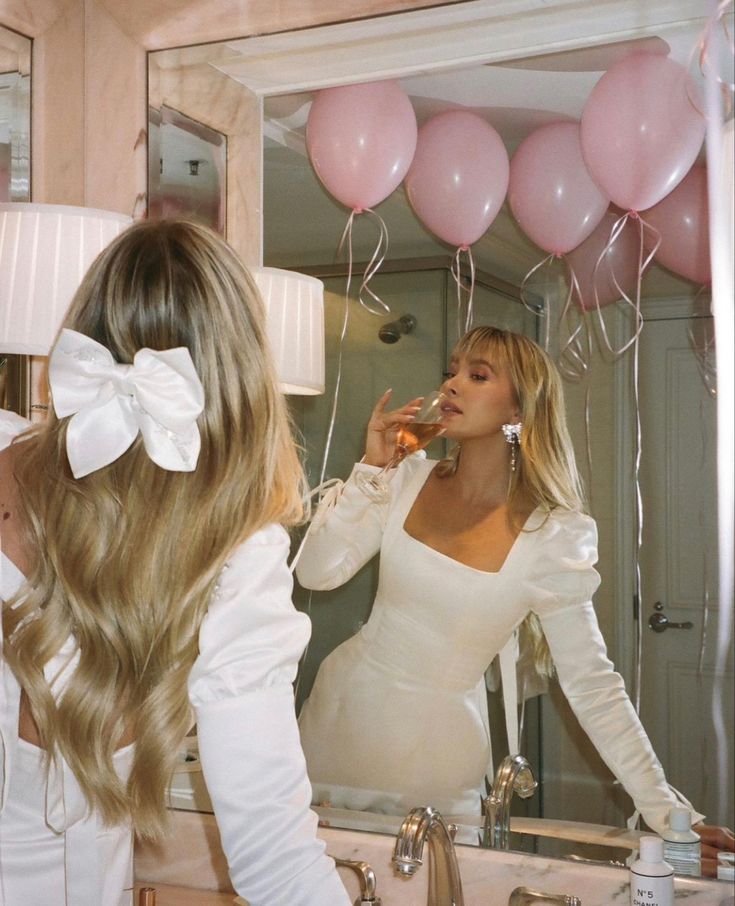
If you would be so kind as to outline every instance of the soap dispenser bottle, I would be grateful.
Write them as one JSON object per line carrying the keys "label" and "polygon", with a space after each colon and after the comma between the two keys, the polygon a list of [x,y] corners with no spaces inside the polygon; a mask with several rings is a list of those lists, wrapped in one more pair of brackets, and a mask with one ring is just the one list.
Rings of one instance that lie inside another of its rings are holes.
{"label": "soap dispenser bottle", "polygon": [[672,866],[663,860],[663,841],[659,836],[641,836],[639,843],[640,847],[639,858],[630,867],[630,906],[674,906],[674,872]]}
{"label": "soap dispenser bottle", "polygon": [[669,826],[663,834],[664,846],[664,858],[674,869],[679,874],[690,876],[701,876],[701,848],[700,835],[691,829],[691,811],[685,807],[673,807],[669,813]]}

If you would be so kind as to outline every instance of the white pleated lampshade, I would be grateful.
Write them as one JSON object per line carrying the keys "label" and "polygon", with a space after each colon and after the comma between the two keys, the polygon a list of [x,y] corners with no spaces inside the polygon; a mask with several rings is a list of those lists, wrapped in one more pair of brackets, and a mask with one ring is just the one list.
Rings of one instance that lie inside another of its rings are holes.
{"label": "white pleated lampshade", "polygon": [[325,388],[324,320],[323,283],[316,278],[291,271],[268,267],[250,267],[250,271],[259,289],[266,308],[268,336],[277,367],[281,391],[289,394],[312,395],[323,393]]}
{"label": "white pleated lampshade", "polygon": [[130,217],[118,213],[70,206],[26,203],[2,203],[0,207],[0,353],[47,356],[74,294],[95,257],[132,222]]}
{"label": "white pleated lampshade", "polygon": [[[0,203],[0,354],[48,355],[72,299],[92,261],[111,241],[133,222],[125,215],[100,210],[57,205],[22,203]],[[318,394],[324,391],[324,335],[323,284],[315,278],[289,271],[266,267],[250,269],[266,304],[267,332],[276,361],[281,391],[294,394]]]}

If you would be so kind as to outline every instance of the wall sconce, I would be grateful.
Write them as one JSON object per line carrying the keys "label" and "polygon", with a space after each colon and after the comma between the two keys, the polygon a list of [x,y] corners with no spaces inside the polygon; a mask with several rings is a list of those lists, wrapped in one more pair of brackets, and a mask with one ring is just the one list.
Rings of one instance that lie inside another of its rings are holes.
{"label": "wall sconce", "polygon": [[325,388],[325,371],[323,283],[316,278],[295,272],[269,267],[250,267],[249,271],[255,280],[264,302],[267,316],[267,331],[277,368],[281,391],[288,394],[314,395],[323,393]]}
{"label": "wall sconce", "polygon": [[68,206],[25,203],[0,203],[0,353],[44,356],[48,354],[70,302],[88,268],[98,253],[132,222],[130,217],[112,212]]}
{"label": "wall sconce", "polygon": [[[2,203],[0,207],[0,353],[44,356],[48,354],[73,296],[92,261],[114,238],[132,223],[131,217],[111,212],[69,206],[23,203]],[[315,278],[285,270],[262,267],[249,269],[263,297],[267,314],[267,330],[277,367],[281,391],[294,394],[318,394],[324,392],[324,337],[323,284]]]}

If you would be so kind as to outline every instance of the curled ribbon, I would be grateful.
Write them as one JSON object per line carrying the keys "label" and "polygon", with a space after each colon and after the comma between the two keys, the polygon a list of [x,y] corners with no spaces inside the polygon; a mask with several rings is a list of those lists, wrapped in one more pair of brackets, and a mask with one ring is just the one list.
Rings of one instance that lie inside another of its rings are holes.
{"label": "curled ribbon", "polygon": [[695,354],[697,365],[704,384],[711,397],[715,398],[717,394],[717,378],[715,338],[713,320],[710,310],[711,306],[711,300],[705,293],[708,287],[702,286],[693,300],[691,315],[688,323],[687,332],[690,344]]}
{"label": "curled ribbon", "polygon": [[[643,327],[643,317],[641,311],[641,282],[644,273],[653,259],[661,243],[661,234],[650,224],[643,220],[637,212],[629,211],[623,215],[613,224],[609,240],[599,256],[593,272],[593,287],[597,320],[604,343],[610,353],[616,358],[632,346],[637,349],[637,342]],[[602,315],[598,289],[598,274],[604,261],[629,219],[637,220],[639,228],[639,246],[638,273],[636,285],[635,299],[631,298],[618,283],[615,274],[611,272],[616,288],[620,293],[620,301],[631,310],[634,318],[633,334],[620,347],[614,348],[608,335]],[[648,230],[652,237],[647,256],[645,254],[644,233]]]}
{"label": "curled ribbon", "polygon": [[[371,209],[366,208],[361,210],[354,210],[350,213],[337,250],[337,256],[342,255],[346,245],[350,272],[348,279],[348,292],[349,290],[349,277],[352,271],[352,234],[355,216],[359,214],[366,215],[374,220],[378,231],[378,240],[372,256],[365,269],[357,296],[358,302],[370,313],[380,316],[391,313],[390,307],[370,288],[369,284],[381,266],[386,256],[388,248],[388,234],[386,225],[381,216]],[[364,299],[365,293],[374,301],[372,303]]]}
{"label": "curled ribbon", "polygon": [[[603,342],[615,359],[632,347],[632,383],[635,420],[635,448],[633,478],[635,497],[635,533],[636,541],[634,559],[634,598],[638,615],[636,626],[636,645],[634,655],[634,683],[632,698],[636,712],[640,714],[642,676],[643,624],[640,614],[642,595],[641,555],[643,539],[643,504],[640,477],[642,450],[642,434],[640,408],[640,371],[639,367],[640,335],[644,324],[641,309],[641,285],[643,274],[651,262],[661,242],[661,235],[656,229],[641,218],[638,212],[628,211],[613,224],[609,240],[599,256],[593,272],[593,284],[596,314]],[[614,348],[608,335],[602,313],[598,290],[598,275],[605,258],[630,218],[638,222],[639,233],[638,271],[634,299],[629,297],[618,283],[613,273],[614,284],[621,294],[621,302],[633,312],[634,324],[631,336],[620,347]],[[650,232],[652,239],[647,257],[644,236],[646,229]]]}
{"label": "curled ribbon", "polygon": [[[457,248],[451,264],[451,273],[456,285],[457,291],[457,333],[458,339],[472,328],[474,319],[473,306],[475,279],[475,265],[473,255],[470,247],[461,246]],[[467,256],[469,268],[469,286],[465,286],[462,282],[461,263],[462,253]],[[462,292],[467,293],[467,302],[464,322],[462,317],[463,309]]]}
{"label": "curled ribbon", "polygon": [[63,329],[50,357],[49,376],[54,408],[58,417],[72,416],[67,427],[67,453],[74,478],[80,478],[113,462],[129,448],[140,432],[147,453],[153,462],[167,471],[194,471],[200,450],[201,441],[196,419],[204,408],[204,391],[188,350],[184,347],[161,351],[144,348],[137,352],[131,365],[116,363],[108,349],[91,338],[72,330]]}
{"label": "curled ribbon", "polygon": [[[733,105],[732,96],[735,91],[735,82],[732,77],[732,57],[735,53],[735,42],[728,26],[727,16],[732,12],[733,0],[717,0],[710,3],[710,10],[707,21],[690,54],[688,66],[688,71],[692,70],[693,63],[697,58],[699,71],[708,85],[714,86],[720,91],[725,119],[731,114]],[[709,115],[706,99],[704,103],[700,97],[693,92],[693,82],[688,82],[687,87],[688,97],[692,104],[706,119]],[[722,71],[718,72],[720,66]]]}
{"label": "curled ribbon", "polygon": [[[572,267],[567,261],[568,287],[564,301],[560,304],[556,324],[556,338],[559,349],[555,357],[560,372],[570,381],[580,381],[588,375],[591,355],[591,339],[586,319],[579,315],[572,304],[575,294],[580,297],[579,283]],[[552,306],[559,292],[561,272],[558,268],[564,257],[551,253],[525,275],[519,289],[520,302],[536,316],[543,319],[543,348],[550,353],[552,320],[555,314]],[[530,279],[538,272],[545,276],[541,304],[531,303],[527,297],[527,289]],[[549,290],[550,281],[554,289]]]}

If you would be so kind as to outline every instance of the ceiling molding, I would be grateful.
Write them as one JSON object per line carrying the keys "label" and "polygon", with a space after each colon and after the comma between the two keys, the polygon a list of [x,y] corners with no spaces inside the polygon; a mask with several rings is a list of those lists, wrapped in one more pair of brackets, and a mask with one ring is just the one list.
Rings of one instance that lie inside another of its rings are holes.
{"label": "ceiling molding", "polygon": [[8,28],[12,29],[29,38],[37,37],[53,25],[55,21],[72,9],[81,6],[82,0],[24,0],[0,0],[0,24]]}
{"label": "ceiling molding", "polygon": [[665,39],[667,33],[689,23],[693,29],[706,21],[700,0],[660,0],[654,3],[632,3],[628,0],[599,0],[595,4],[574,0],[560,0],[552,5],[538,0],[473,0],[458,5],[315,28],[292,33],[249,38],[230,44],[234,59],[217,63],[219,69],[244,84],[254,93],[267,96],[388,78],[401,78],[535,56],[545,56],[562,51],[644,38],[656,33]]}
{"label": "ceiling molding", "polygon": [[[279,0],[278,4],[269,0],[147,0],[97,0],[124,30],[148,50],[153,50],[236,39],[245,36],[309,28],[314,25],[397,13],[434,6],[436,0]],[[444,0],[448,6],[464,0]]]}

